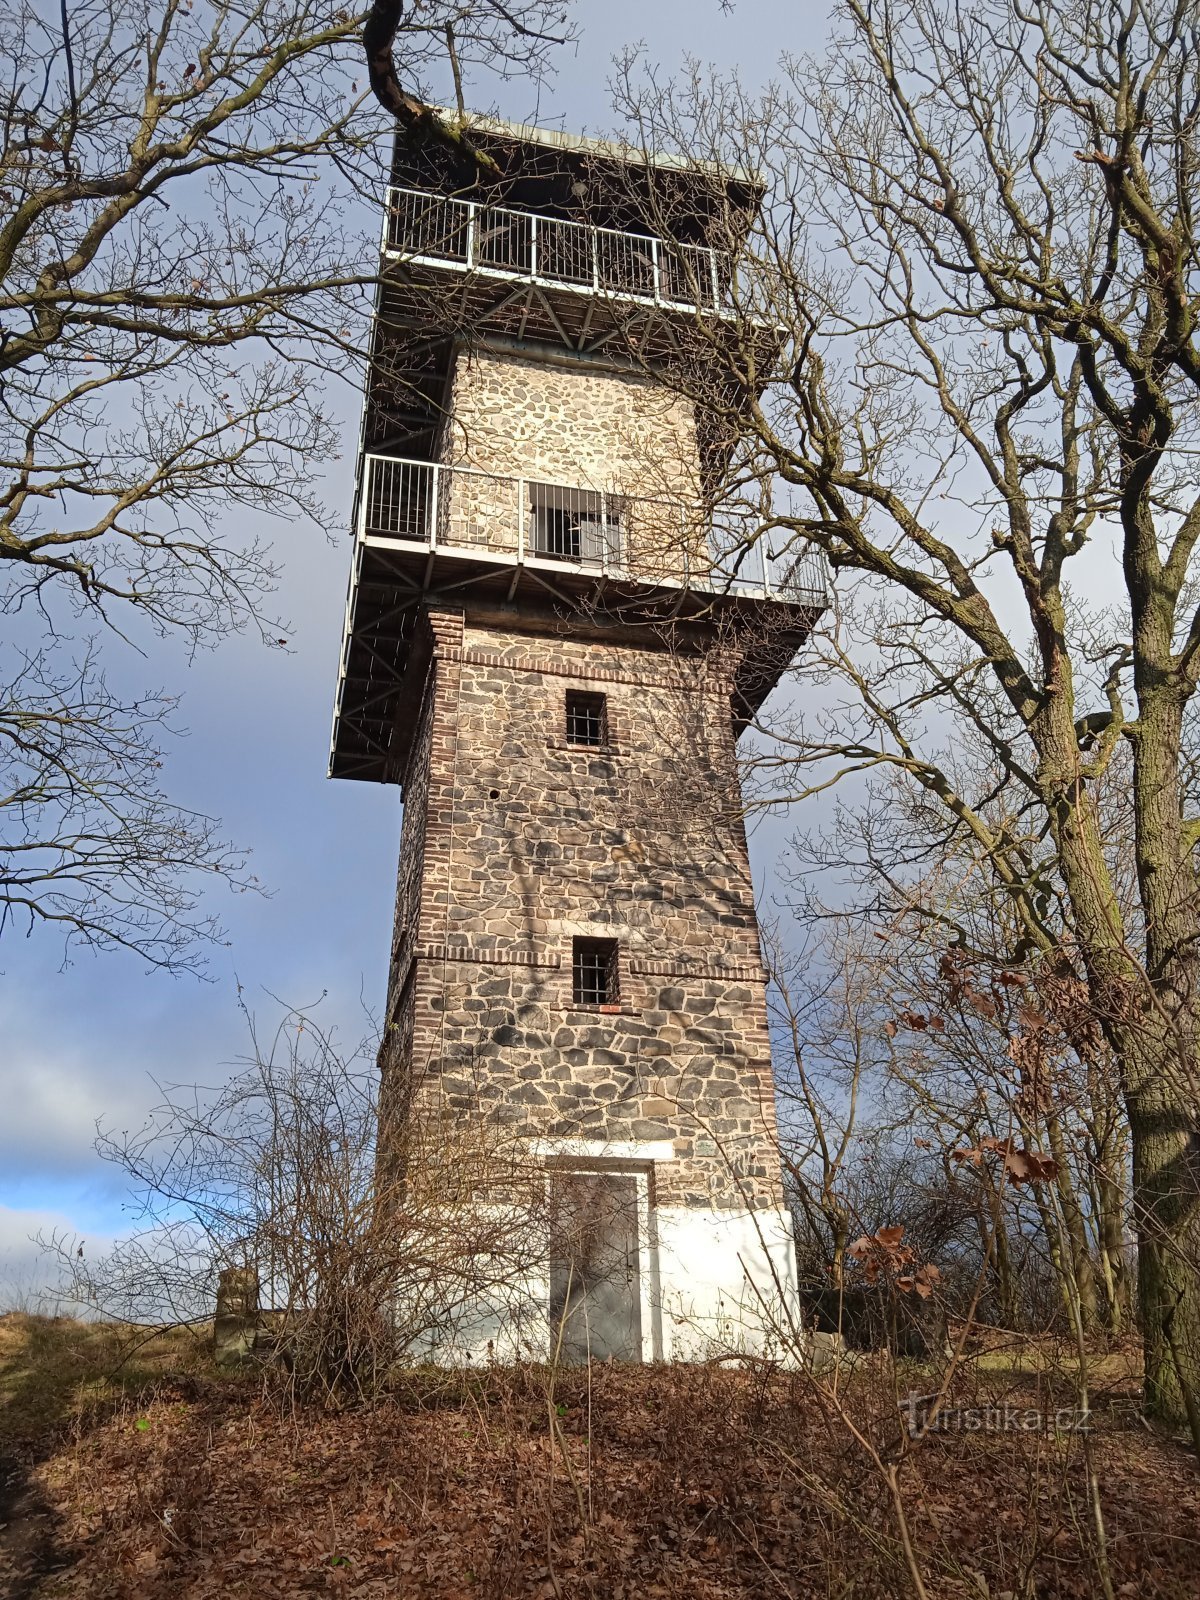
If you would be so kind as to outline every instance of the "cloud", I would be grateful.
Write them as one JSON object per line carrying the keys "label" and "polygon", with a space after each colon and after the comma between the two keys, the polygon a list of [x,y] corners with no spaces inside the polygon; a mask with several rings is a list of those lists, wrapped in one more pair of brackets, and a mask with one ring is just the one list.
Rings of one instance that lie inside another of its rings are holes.
{"label": "cloud", "polygon": [[41,1311],[54,1314],[75,1309],[63,1301],[58,1291],[60,1272],[55,1260],[36,1242],[37,1238],[65,1237],[73,1250],[81,1241],[88,1253],[101,1254],[112,1241],[106,1237],[89,1237],[78,1225],[78,1219],[67,1212],[49,1209],[19,1209],[0,1205],[0,1312],[11,1310]]}
{"label": "cloud", "polygon": [[[0,1067],[0,1100],[10,1111],[0,1122],[0,1163],[7,1200],[20,1196],[29,1184],[88,1179],[93,1162],[97,1120],[123,1127],[138,1127],[157,1096],[144,1067],[139,1071],[119,1037],[101,1041],[90,1037],[88,1009],[47,1014],[45,990],[7,986],[0,1007],[0,1035],[6,1042]],[[72,987],[66,978],[57,986],[50,978],[46,986],[64,999]]]}

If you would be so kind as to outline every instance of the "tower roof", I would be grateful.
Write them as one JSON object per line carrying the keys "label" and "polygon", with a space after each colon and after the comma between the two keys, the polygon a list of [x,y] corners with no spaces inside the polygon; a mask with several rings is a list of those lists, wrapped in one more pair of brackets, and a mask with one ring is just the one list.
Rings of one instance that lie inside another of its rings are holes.
{"label": "tower roof", "polygon": [[[711,179],[744,186],[760,193],[765,189],[765,180],[760,172],[738,164],[724,164],[647,149],[624,141],[552,129],[471,113],[466,117],[465,130],[474,136],[558,151],[568,155],[587,157],[617,165],[645,167],[660,171],[702,174]],[[458,114],[453,108],[439,107],[435,111],[444,119],[457,122]]]}
{"label": "tower roof", "polygon": [[[396,187],[460,197],[614,229],[664,235],[681,243],[714,244],[728,251],[737,251],[761,202],[766,185],[761,175],[742,168],[650,151],[628,143],[472,115],[462,124],[476,150],[489,159],[489,169],[466,150],[417,128],[397,126],[392,165],[392,182]],[[457,124],[457,113],[439,107],[438,116]]]}

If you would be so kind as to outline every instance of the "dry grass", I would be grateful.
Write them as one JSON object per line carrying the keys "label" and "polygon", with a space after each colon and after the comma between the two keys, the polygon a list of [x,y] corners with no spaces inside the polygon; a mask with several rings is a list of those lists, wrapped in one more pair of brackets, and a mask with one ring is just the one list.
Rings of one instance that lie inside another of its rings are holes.
{"label": "dry grass", "polygon": [[[1018,1375],[1056,1374],[1071,1379],[1078,1373],[1079,1359],[1074,1338],[1064,1334],[1058,1336],[1017,1334],[998,1329],[979,1329],[967,1342],[963,1365],[976,1372]],[[1132,1396],[1138,1392],[1141,1368],[1141,1348],[1135,1337],[1092,1343],[1087,1352],[1087,1373],[1091,1384]]]}
{"label": "dry grass", "polygon": [[130,1395],[139,1393],[166,1373],[211,1370],[207,1352],[208,1329],[159,1331],[117,1324],[11,1312],[0,1316],[0,1447],[11,1454],[37,1448],[58,1430],[114,1407]]}

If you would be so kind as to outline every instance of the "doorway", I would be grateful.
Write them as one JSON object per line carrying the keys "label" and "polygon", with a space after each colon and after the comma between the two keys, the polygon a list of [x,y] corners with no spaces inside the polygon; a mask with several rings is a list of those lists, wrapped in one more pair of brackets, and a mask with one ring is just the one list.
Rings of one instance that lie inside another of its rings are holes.
{"label": "doorway", "polygon": [[642,1357],[642,1294],[639,1241],[639,1201],[637,1177],[620,1173],[552,1170],[550,1174],[550,1287],[549,1308],[552,1345],[558,1345],[562,1361],[572,1364],[608,1359],[635,1361]]}

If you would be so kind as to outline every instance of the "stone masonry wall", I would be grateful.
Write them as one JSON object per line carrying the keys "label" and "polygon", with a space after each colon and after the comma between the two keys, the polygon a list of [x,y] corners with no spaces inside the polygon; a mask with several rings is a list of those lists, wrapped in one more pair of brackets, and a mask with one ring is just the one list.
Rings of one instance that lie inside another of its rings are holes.
{"label": "stone masonry wall", "polygon": [[455,366],[442,459],[491,472],[653,497],[695,495],[698,475],[695,422],[689,404],[642,374],[581,366],[562,366],[514,353],[490,350],[460,353]]}
{"label": "stone masonry wall", "polygon": [[[544,1137],[673,1141],[677,1158],[655,1170],[659,1204],[778,1205],[780,1197],[765,992],[729,715],[728,684],[717,660],[683,660],[654,648],[493,629],[444,611],[430,616],[438,640],[428,685],[428,735],[418,742],[406,785],[405,841],[401,869],[406,927],[396,947],[385,1074],[460,1112],[490,1109]],[[571,1000],[571,944],[576,935],[620,940],[619,1009],[580,1011]],[[565,694],[569,687],[605,693],[611,742],[602,750],[565,743]],[[420,853],[419,915],[412,921],[414,863]],[[408,825],[423,797],[424,828]]]}
{"label": "stone masonry wall", "polygon": [[[380,1053],[382,1081],[380,1101],[381,1143],[386,1144],[388,1128],[401,1124],[408,1113],[414,1078],[422,1075],[429,1063],[414,1054],[414,1034],[417,1012],[416,973],[413,958],[420,939],[428,841],[438,839],[438,818],[430,812],[431,783],[444,783],[444,775],[453,769],[456,745],[456,711],[443,676],[438,675],[437,641],[449,652],[461,647],[462,621],[459,615],[436,613],[426,621],[435,641],[433,662],[418,702],[417,723],[407,770],[390,964],[386,1027]],[[431,867],[437,872],[436,855]]]}
{"label": "stone masonry wall", "polygon": [[430,772],[430,755],[435,723],[436,699],[430,679],[420,709],[418,726],[409,765],[410,782],[405,791],[405,805],[401,834],[400,859],[393,931],[392,964],[396,964],[401,947],[410,946],[420,922],[422,883],[425,854],[425,823],[428,800]]}
{"label": "stone masonry wall", "polygon": [[[476,470],[454,475],[446,489],[442,533],[457,544],[479,544],[513,553],[517,547],[517,522],[529,515],[530,481],[627,496],[619,539],[624,564],[650,579],[677,579],[707,562],[708,526],[696,512],[701,502],[695,421],[690,406],[640,374],[580,366],[564,367],[510,353],[462,352],[456,359],[448,424],[441,454],[445,463]],[[526,480],[519,507],[516,477]]]}

